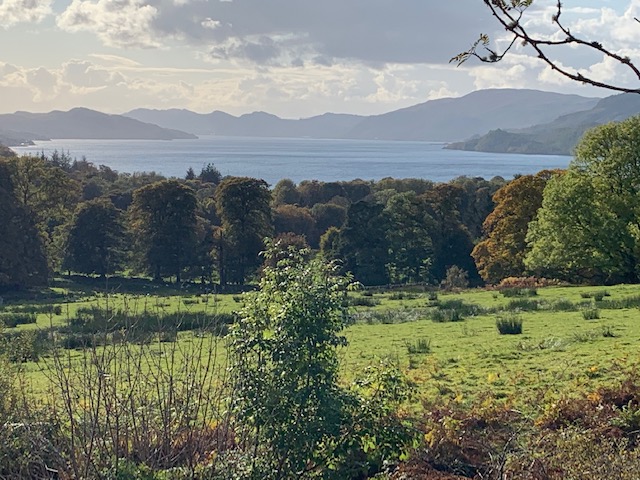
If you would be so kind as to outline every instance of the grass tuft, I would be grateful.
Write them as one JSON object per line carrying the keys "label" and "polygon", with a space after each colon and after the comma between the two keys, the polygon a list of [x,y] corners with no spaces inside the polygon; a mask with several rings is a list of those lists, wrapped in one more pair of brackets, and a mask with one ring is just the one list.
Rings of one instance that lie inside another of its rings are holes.
{"label": "grass tuft", "polygon": [[430,339],[422,338],[415,341],[417,342],[412,343],[406,342],[407,351],[410,354],[427,354],[431,352],[431,343]]}
{"label": "grass tuft", "polygon": [[522,334],[523,327],[523,323],[522,318],[516,315],[502,315],[497,317],[496,321],[496,325],[498,332],[502,335],[511,335]]}

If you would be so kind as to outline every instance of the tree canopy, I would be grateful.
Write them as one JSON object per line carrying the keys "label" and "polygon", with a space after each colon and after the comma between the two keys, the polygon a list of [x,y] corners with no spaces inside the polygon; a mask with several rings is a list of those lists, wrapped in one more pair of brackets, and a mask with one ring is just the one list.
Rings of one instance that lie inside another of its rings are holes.
{"label": "tree canopy", "polygon": [[531,223],[527,237],[531,250],[524,261],[531,270],[571,279],[578,278],[594,281],[615,282],[619,281],[634,282],[639,279],[638,262],[640,258],[640,156],[640,117],[633,117],[619,123],[612,123],[595,128],[587,132],[576,148],[576,157],[565,174],[552,178],[545,189],[543,202],[537,218]]}
{"label": "tree canopy", "polygon": [[543,171],[535,175],[524,175],[514,180],[498,190],[492,198],[496,205],[494,209],[486,218],[483,225],[486,237],[474,247],[472,254],[483,280],[490,283],[498,283],[502,278],[522,276],[525,270],[524,259],[527,252],[526,236],[529,224],[535,217],[542,204],[543,192],[546,184],[553,172]]}
{"label": "tree canopy", "polygon": [[73,216],[66,237],[64,251],[63,268],[82,273],[91,274],[95,273],[102,276],[113,273],[123,267],[124,257],[123,251],[124,235],[124,226],[122,222],[122,213],[107,199],[96,199],[80,204]]}
{"label": "tree canopy", "polygon": [[222,233],[226,251],[219,260],[221,273],[220,278],[222,284],[229,282],[243,284],[248,275],[252,273],[261,263],[258,254],[264,247],[264,239],[272,234],[271,204],[271,194],[265,181],[258,179],[246,177],[226,177],[220,184],[216,190],[215,195],[216,209],[222,224]]}
{"label": "tree canopy", "polygon": [[10,172],[10,166],[4,161],[0,161],[0,288],[19,288],[46,284],[48,276],[47,258],[45,252],[42,238],[27,207],[16,198]]}
{"label": "tree canopy", "polygon": [[137,252],[142,260],[142,267],[153,275],[155,279],[159,279],[164,275],[174,276],[179,283],[183,270],[189,265],[195,250],[197,223],[196,211],[197,201],[193,190],[175,180],[164,180],[140,188],[133,193],[133,202],[130,208],[130,224]]}

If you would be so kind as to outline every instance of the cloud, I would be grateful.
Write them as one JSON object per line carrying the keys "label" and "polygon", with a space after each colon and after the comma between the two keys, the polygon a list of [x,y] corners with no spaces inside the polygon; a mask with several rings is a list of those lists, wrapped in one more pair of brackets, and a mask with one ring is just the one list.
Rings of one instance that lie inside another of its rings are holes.
{"label": "cloud", "polygon": [[147,0],[143,3],[137,0],[74,0],[58,19],[59,26],[69,31],[93,31],[106,45],[123,47],[158,46],[174,41],[199,48],[217,59],[237,60],[269,65],[279,64],[286,65],[317,62],[326,64],[350,61],[379,66],[394,63],[446,63],[449,58],[465,48],[482,31],[497,28],[485,8],[479,0],[459,0],[455,2],[433,2],[421,0],[404,0],[400,6],[396,0],[329,0],[310,2],[295,0],[207,0]]}
{"label": "cloud", "polygon": [[0,95],[3,99],[2,111],[26,110],[44,111],[82,106],[111,113],[121,113],[138,107],[161,108],[186,108],[201,112],[223,110],[233,114],[240,114],[258,110],[267,111],[288,118],[306,117],[327,112],[370,114],[377,114],[422,102],[429,98],[441,97],[451,91],[449,83],[441,80],[443,75],[451,73],[466,77],[465,71],[452,69],[438,72],[431,67],[400,64],[389,65],[381,69],[344,62],[330,66],[308,65],[297,67],[276,66],[262,69],[229,69],[217,66],[208,69],[155,67],[132,64],[118,57],[93,55],[91,60],[76,59],[63,62],[58,66],[30,68],[18,65],[0,63]]}
{"label": "cloud", "polygon": [[136,67],[140,66],[140,62],[135,61],[129,58],[117,55],[109,54],[99,54],[95,53],[88,56],[90,57],[107,64],[119,66]]}
{"label": "cloud", "polygon": [[79,32],[86,31],[94,33],[102,40],[105,45],[113,47],[128,47],[147,48],[160,46],[160,42],[153,28],[153,21],[158,12],[157,8],[140,0],[101,0],[93,1],[73,0],[66,10],[57,19],[58,27],[69,32]]}
{"label": "cloud", "polygon": [[0,25],[5,28],[13,26],[20,23],[36,23],[40,22],[51,13],[51,0],[3,0],[0,4]]}

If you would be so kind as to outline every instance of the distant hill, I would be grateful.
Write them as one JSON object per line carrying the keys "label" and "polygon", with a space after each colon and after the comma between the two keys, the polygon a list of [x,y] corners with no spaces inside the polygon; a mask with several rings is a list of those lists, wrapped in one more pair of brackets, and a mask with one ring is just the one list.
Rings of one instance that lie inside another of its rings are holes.
{"label": "distant hill", "polygon": [[360,122],[364,117],[354,115],[329,113],[322,115],[299,120],[285,119],[263,112],[256,112],[237,117],[220,111],[215,111],[208,114],[200,114],[184,109],[157,110],[149,109],[137,109],[124,114],[129,117],[140,121],[152,123],[168,128],[180,129],[199,135],[274,137],[342,138],[344,134]]}
{"label": "distant hill", "polygon": [[480,135],[497,128],[521,128],[550,121],[562,115],[592,108],[599,99],[532,90],[516,89],[493,89],[477,91],[462,97],[433,100],[407,108],[375,116],[361,116],[329,113],[319,116],[295,120],[281,118],[261,111],[237,117],[218,111],[207,114],[200,114],[185,110],[160,110],[138,109],[124,114],[129,117],[168,128],[184,130],[197,134],[205,134],[237,136],[335,138],[432,141],[446,142],[464,139],[476,134]]}
{"label": "distant hill", "polygon": [[0,144],[0,158],[8,158],[12,157],[16,155],[15,152],[3,144]]}
{"label": "distant hill", "polygon": [[561,116],[550,122],[537,125],[528,128],[508,131],[500,130],[494,130],[483,136],[472,138],[465,141],[450,144],[446,148],[461,150],[506,153],[550,154],[571,155],[575,146],[586,130],[598,125],[604,124],[612,121],[620,121],[640,113],[640,95],[634,94],[619,94],[602,99],[591,109]]}
{"label": "distant hill", "polygon": [[83,108],[76,108],[67,112],[57,111],[46,113],[39,113],[17,112],[13,114],[0,114],[0,142],[6,145],[13,146],[35,140],[72,138],[77,139],[138,139],[163,140],[198,138],[194,135],[183,131],[167,129],[120,115],[110,115]]}
{"label": "distant hill", "polygon": [[394,140],[454,141],[485,133],[497,128],[522,128],[553,120],[558,116],[590,108],[596,104],[599,99],[524,89],[492,89],[476,91],[459,98],[448,98],[430,101],[415,106],[365,119],[348,134],[348,138],[374,138]]}
{"label": "distant hill", "polygon": [[31,132],[19,132],[12,130],[0,129],[0,144],[11,146],[26,145],[32,145],[34,140],[48,140],[49,137],[41,135],[36,134]]}

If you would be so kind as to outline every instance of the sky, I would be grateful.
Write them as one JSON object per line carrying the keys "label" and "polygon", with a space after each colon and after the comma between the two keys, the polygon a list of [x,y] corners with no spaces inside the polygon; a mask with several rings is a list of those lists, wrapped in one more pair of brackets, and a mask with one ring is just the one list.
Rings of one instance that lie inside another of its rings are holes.
{"label": "sky", "polygon": [[[506,37],[481,0],[0,0],[0,112],[66,110],[80,106],[110,113],[123,113],[136,108],[184,108],[204,114],[218,109],[236,115],[262,110],[287,118],[302,118],[329,112],[369,115],[387,112],[437,98],[459,96],[484,88],[527,88],[602,97],[613,93],[583,86],[555,74],[531,54],[530,48],[519,46],[499,64],[483,64],[471,60],[461,66],[449,63],[450,58],[469,47],[481,32],[490,34],[497,47],[505,46]],[[640,61],[640,13],[640,0],[565,0],[563,17],[572,31]],[[557,53],[557,60],[600,79],[634,86],[634,79],[601,57],[570,48]],[[536,0],[524,17],[529,27],[552,37],[551,18],[556,0]]]}

